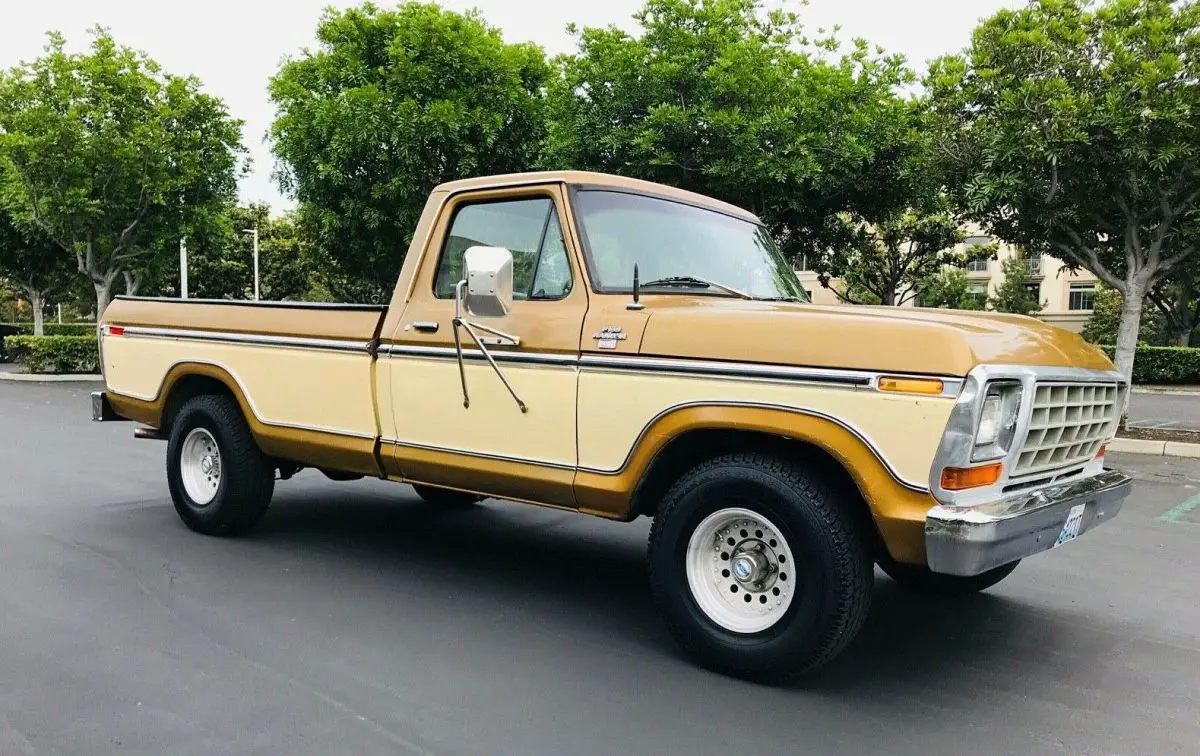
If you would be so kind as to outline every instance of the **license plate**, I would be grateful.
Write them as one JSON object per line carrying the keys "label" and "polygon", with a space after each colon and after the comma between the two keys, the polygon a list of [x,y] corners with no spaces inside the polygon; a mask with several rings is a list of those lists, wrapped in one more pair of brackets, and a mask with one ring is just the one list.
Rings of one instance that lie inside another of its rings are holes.
{"label": "license plate", "polygon": [[1063,527],[1054,545],[1055,548],[1074,539],[1079,535],[1084,513],[1086,508],[1086,504],[1080,504],[1072,507],[1069,512]]}

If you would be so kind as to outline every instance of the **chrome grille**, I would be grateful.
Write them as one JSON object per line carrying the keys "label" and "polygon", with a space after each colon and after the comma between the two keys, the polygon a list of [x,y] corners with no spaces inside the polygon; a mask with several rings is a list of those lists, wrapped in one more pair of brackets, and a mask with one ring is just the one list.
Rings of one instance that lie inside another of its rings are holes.
{"label": "chrome grille", "polygon": [[1027,436],[1011,475],[1020,476],[1041,473],[1087,462],[1095,457],[1101,444],[1110,436],[1119,415],[1119,392],[1116,384],[1080,383],[1041,383],[1036,387]]}

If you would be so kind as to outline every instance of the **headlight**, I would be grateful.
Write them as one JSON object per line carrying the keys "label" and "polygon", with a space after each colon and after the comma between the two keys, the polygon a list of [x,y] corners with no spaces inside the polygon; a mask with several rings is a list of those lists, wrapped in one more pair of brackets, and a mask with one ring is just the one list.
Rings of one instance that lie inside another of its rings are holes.
{"label": "headlight", "polygon": [[1009,452],[1015,435],[1022,394],[1021,384],[1017,382],[996,382],[988,384],[981,406],[972,455],[972,462],[999,458],[1004,456]]}

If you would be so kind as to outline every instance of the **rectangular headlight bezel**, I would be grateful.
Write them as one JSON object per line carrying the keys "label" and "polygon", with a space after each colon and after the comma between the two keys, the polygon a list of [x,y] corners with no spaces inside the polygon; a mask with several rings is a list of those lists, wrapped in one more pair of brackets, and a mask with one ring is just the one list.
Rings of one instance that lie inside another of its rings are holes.
{"label": "rectangular headlight bezel", "polygon": [[[1023,383],[1017,380],[993,380],[986,384],[979,400],[971,462],[981,462],[997,460],[1006,457],[1012,449],[1019,421],[1023,392]],[[995,413],[994,417],[985,416],[987,412]]]}

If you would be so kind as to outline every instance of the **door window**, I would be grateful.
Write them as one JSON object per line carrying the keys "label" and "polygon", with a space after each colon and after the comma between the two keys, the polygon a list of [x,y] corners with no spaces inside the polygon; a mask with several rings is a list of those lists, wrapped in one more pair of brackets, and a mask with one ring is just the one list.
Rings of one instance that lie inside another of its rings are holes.
{"label": "door window", "polygon": [[514,300],[560,300],[571,292],[573,279],[561,226],[552,200],[548,198],[526,199],[469,204],[457,209],[441,254],[434,286],[435,295],[439,298],[453,298],[456,285],[463,277],[463,257],[466,249],[478,245],[506,248],[513,256]]}

